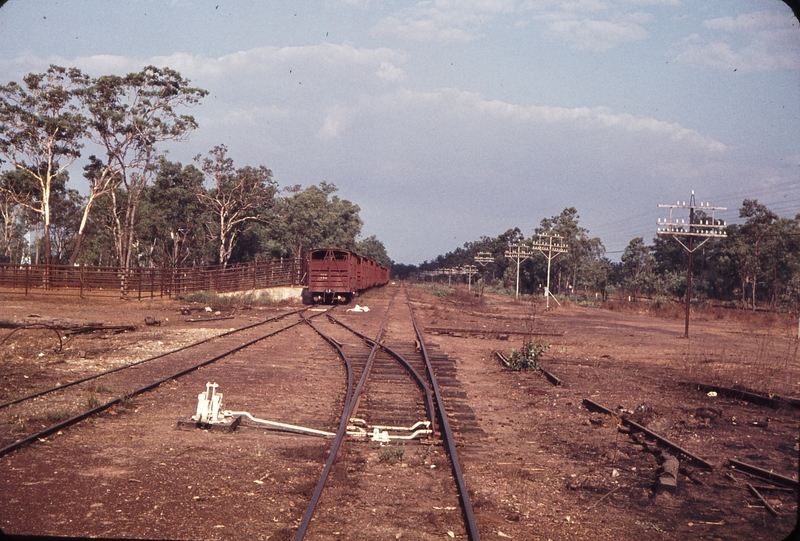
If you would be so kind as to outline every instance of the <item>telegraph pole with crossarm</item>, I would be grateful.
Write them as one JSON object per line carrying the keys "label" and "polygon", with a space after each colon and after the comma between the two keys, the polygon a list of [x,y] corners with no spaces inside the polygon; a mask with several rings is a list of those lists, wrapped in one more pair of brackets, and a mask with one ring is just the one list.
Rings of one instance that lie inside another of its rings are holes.
{"label": "telegraph pole with crossarm", "polygon": [[517,273],[516,280],[516,299],[519,299],[520,269],[520,263],[531,256],[531,252],[528,246],[520,242],[510,243],[509,248],[505,253],[505,257],[516,260],[516,269]]}
{"label": "telegraph pole with crossarm", "polygon": [[546,300],[546,309],[549,310],[550,286],[550,277],[551,261],[560,254],[568,252],[567,248],[563,243],[563,237],[557,235],[545,234],[539,236],[538,240],[533,242],[532,247],[538,250],[546,257],[548,262],[547,273],[547,279],[545,292]]}
{"label": "telegraph pole with crossarm", "polygon": [[[724,238],[728,235],[725,230],[726,226],[725,221],[715,219],[714,212],[718,210],[727,210],[727,207],[711,207],[709,203],[696,204],[694,190],[692,190],[689,204],[677,202],[676,205],[657,205],[661,208],[670,208],[669,220],[658,218],[659,227],[657,233],[661,236],[669,236],[675,238],[688,253],[685,329],[685,338],[689,337],[689,325],[692,275],[692,254],[712,238]],[[689,209],[689,220],[688,225],[684,219],[679,220],[673,217],[674,209]],[[712,214],[710,219],[705,218],[699,223],[695,223],[695,209],[706,211],[710,210]],[[694,247],[694,238],[705,239]],[[681,241],[680,237],[686,237],[686,243]]]}
{"label": "telegraph pole with crossarm", "polygon": [[482,270],[481,276],[482,278],[482,282],[480,290],[480,294],[482,295],[486,280],[485,275],[486,266],[489,264],[494,262],[494,257],[488,252],[478,252],[474,258],[475,263],[481,266]]}

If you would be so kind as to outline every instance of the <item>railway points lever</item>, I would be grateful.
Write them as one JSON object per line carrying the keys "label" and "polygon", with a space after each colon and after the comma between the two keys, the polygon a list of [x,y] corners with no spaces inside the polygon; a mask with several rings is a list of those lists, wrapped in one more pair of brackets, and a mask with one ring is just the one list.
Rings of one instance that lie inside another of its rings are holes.
{"label": "railway points lever", "polygon": [[248,412],[240,411],[223,410],[222,399],[224,394],[217,392],[219,384],[208,382],[206,386],[206,391],[199,394],[196,414],[191,417],[192,421],[178,421],[178,428],[184,429],[201,428],[209,428],[213,430],[221,430],[225,432],[231,432],[239,426],[244,417],[255,423],[265,425],[274,429],[333,438],[334,433],[324,431],[311,428],[261,419],[255,417]]}
{"label": "railway points lever", "polygon": [[196,414],[191,418],[199,423],[206,424],[212,424],[224,421],[225,417],[220,413],[223,394],[215,392],[218,387],[217,383],[208,382],[206,385],[206,392],[198,394],[198,401]]}

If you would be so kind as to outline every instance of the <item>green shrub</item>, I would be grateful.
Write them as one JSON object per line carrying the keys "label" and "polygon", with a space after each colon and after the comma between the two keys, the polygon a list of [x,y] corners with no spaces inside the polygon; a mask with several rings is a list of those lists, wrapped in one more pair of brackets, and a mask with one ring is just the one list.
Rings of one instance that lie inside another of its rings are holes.
{"label": "green shrub", "polygon": [[504,363],[507,367],[515,371],[528,370],[540,370],[539,360],[544,353],[549,347],[549,344],[542,344],[531,341],[526,341],[520,350],[513,349],[507,360]]}
{"label": "green shrub", "polygon": [[404,455],[405,450],[403,446],[389,446],[384,448],[379,457],[379,462],[393,465],[401,461]]}
{"label": "green shrub", "polygon": [[208,304],[210,299],[209,293],[201,291],[199,292],[195,292],[190,294],[185,297],[185,300],[189,302],[195,302],[199,303]]}
{"label": "green shrub", "polygon": [[87,398],[86,403],[86,407],[90,410],[96,408],[102,404],[102,403],[96,396],[92,394]]}

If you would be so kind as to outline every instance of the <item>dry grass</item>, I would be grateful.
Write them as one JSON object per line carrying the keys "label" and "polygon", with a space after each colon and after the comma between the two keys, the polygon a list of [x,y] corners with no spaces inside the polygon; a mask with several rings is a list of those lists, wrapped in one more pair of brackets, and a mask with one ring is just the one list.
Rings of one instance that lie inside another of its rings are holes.
{"label": "dry grass", "polygon": [[698,382],[728,387],[743,386],[766,394],[784,397],[800,396],[800,341],[796,338],[788,338],[783,332],[760,329],[744,333],[730,341],[729,347],[718,349],[703,346],[702,341],[695,343],[693,349],[686,356],[685,370],[690,379]]}
{"label": "dry grass", "polygon": [[[763,393],[785,397],[800,396],[800,340],[798,336],[798,321],[796,315],[784,313],[707,306],[692,306],[689,322],[721,322],[735,329],[725,347],[719,348],[717,343],[709,345],[702,340],[692,340],[686,347],[684,369],[689,380],[728,387],[743,386]],[[658,305],[646,302],[609,301],[602,306],[613,311],[669,319],[683,319],[685,315],[685,304],[675,303]]]}

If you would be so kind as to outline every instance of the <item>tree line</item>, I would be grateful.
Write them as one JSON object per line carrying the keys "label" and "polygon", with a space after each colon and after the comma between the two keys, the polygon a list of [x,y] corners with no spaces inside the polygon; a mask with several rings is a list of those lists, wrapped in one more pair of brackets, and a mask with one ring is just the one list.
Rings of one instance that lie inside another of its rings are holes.
{"label": "tree line", "polygon": [[[173,70],[151,66],[125,76],[108,75],[93,78],[76,69],[52,65],[45,73],[28,73],[19,84],[14,81],[0,87],[0,217],[2,221],[0,262],[163,267],[234,263],[281,257],[302,258],[308,249],[326,245],[349,248],[391,267],[384,245],[376,237],[360,238],[362,223],[358,206],[335,195],[337,186],[324,182],[305,188],[299,185],[280,189],[266,165],[237,167],[229,156],[226,145],[219,145],[185,165],[170,161],[159,147],[166,142],[184,141],[199,125],[186,111],[200,103],[207,93]],[[69,172],[81,165],[88,195],[70,187]],[[95,152],[84,158],[87,145]]]}
{"label": "tree line", "polygon": [[[595,298],[606,300],[612,293],[635,299],[646,297],[658,303],[686,298],[687,252],[674,238],[657,236],[649,246],[642,237],[633,238],[623,251],[619,262],[610,261],[599,237],[592,237],[587,229],[579,225],[579,216],[575,207],[568,207],[556,216],[542,220],[529,239],[518,228],[510,229],[494,238],[485,237],[419,265],[394,265],[394,274],[400,278],[419,276],[425,271],[475,264],[475,256],[482,251],[491,254],[492,262],[476,267],[486,283],[510,289],[516,278],[516,262],[504,255],[513,243],[530,244],[543,234],[560,235],[568,251],[554,258],[551,264],[551,293],[571,295],[591,301]],[[756,200],[745,199],[738,212],[744,223],[727,226],[727,237],[710,240],[694,253],[693,264],[692,301],[727,301],[741,307],[754,308],[758,305],[800,311],[800,213],[793,218],[781,217]],[[547,259],[534,250],[533,255],[520,265],[520,289],[523,294],[542,294],[547,276]],[[695,211],[695,223],[699,224],[710,218],[701,211]]]}

